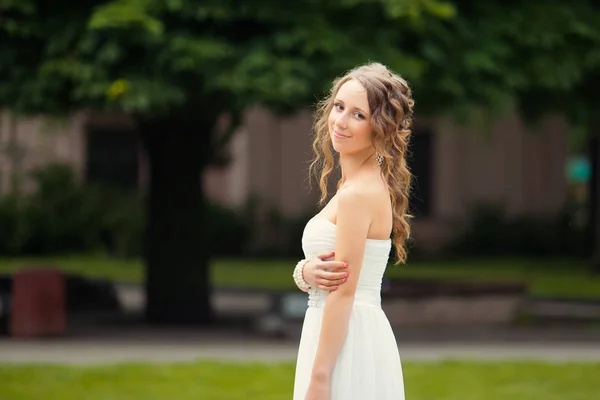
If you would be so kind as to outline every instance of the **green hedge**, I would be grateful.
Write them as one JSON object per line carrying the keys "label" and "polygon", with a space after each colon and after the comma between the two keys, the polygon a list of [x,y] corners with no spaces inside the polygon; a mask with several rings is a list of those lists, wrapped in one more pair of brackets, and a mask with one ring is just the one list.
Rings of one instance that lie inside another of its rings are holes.
{"label": "green hedge", "polygon": [[[122,257],[141,255],[146,220],[144,199],[138,193],[130,193],[97,184],[79,183],[70,165],[54,164],[34,171],[32,176],[37,188],[36,192],[0,197],[0,256],[44,255],[100,252]],[[249,221],[239,213],[209,202],[205,215],[207,219],[206,227],[211,248],[214,255],[238,255],[244,252],[252,234]]]}
{"label": "green hedge", "polygon": [[83,184],[78,183],[74,173],[68,165],[54,164],[34,171],[32,176],[37,188],[34,192],[25,194],[12,194],[0,198],[0,254],[11,255],[59,254],[64,253],[106,251],[123,256],[139,254],[141,247],[141,235],[144,224],[141,200],[137,196],[99,185]]}
{"label": "green hedge", "polygon": [[554,216],[544,216],[528,215],[508,216],[503,207],[490,205],[482,205],[475,207],[467,223],[459,233],[448,249],[450,253],[462,255],[505,256],[551,256],[586,257],[591,254],[591,226],[577,228],[573,222],[573,218],[568,208]]}

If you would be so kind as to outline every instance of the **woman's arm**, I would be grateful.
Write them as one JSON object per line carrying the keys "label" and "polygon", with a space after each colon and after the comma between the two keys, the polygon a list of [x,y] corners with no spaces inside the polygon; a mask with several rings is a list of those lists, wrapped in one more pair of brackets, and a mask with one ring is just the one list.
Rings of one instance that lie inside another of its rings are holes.
{"label": "woman's arm", "polygon": [[335,259],[347,261],[349,275],[346,283],[329,294],[324,309],[320,337],[311,377],[316,381],[328,381],[342,346],[345,341],[353,302],[363,260],[367,236],[372,219],[367,195],[347,187],[344,191],[338,193],[338,205],[336,222],[337,228],[336,232]]}

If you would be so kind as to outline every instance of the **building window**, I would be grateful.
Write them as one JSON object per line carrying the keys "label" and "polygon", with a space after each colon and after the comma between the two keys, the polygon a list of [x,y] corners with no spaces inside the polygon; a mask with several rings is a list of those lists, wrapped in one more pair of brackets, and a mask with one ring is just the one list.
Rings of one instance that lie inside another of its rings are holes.
{"label": "building window", "polygon": [[431,215],[431,205],[432,195],[431,190],[432,186],[433,142],[433,135],[431,131],[426,129],[415,129],[412,135],[409,148],[408,165],[413,175],[413,179],[411,199],[411,211],[413,215],[420,217],[427,217]]}
{"label": "building window", "polygon": [[108,186],[129,191],[134,191],[138,189],[139,175],[139,141],[136,132],[130,129],[124,128],[90,126],[87,130],[86,167],[86,180],[91,183],[99,183]]}

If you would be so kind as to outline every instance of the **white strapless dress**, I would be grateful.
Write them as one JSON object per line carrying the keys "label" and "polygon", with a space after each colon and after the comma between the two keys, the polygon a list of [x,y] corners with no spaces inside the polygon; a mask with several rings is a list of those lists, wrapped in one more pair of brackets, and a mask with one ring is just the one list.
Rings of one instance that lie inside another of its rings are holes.
{"label": "white strapless dress", "polygon": [[[389,322],[381,307],[381,281],[386,268],[391,247],[391,240],[379,240],[367,239],[364,256],[348,328],[348,332],[334,368],[331,379],[331,400],[404,400],[404,389],[401,363],[397,343]],[[304,320],[296,367],[293,400],[305,400],[305,395],[309,385],[313,363],[318,346],[324,305],[327,299],[328,292],[312,288],[309,292],[308,306]],[[312,259],[316,254],[334,250],[336,230],[336,226],[327,219],[317,216],[307,223],[303,234],[302,243],[306,259]]]}

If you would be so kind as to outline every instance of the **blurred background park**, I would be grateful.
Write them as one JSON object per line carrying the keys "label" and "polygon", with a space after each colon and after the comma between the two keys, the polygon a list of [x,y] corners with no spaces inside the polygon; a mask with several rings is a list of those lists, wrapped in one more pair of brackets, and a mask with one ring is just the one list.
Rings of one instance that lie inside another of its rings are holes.
{"label": "blurred background park", "polygon": [[294,286],[291,274],[302,254],[301,238],[305,223],[317,212],[318,185],[308,182],[313,104],[325,94],[334,78],[352,67],[372,61],[382,62],[411,82],[417,106],[408,164],[416,178],[412,196],[413,232],[407,265],[390,265],[383,284],[382,305],[395,331],[404,365],[407,399],[600,399],[600,139],[600,6],[592,0],[204,0],[142,0],[84,1],[1,0],[0,11],[0,399],[291,399],[295,353],[307,297]]}

